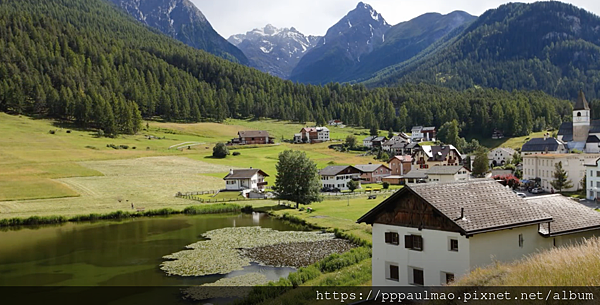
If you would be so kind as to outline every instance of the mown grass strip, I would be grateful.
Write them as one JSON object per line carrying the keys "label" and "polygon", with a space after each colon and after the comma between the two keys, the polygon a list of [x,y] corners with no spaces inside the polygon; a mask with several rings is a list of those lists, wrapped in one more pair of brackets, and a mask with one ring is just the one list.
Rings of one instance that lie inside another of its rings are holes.
{"label": "mown grass strip", "polygon": [[94,221],[99,220],[115,220],[139,217],[164,216],[176,214],[196,215],[203,214],[236,213],[241,212],[248,213],[252,213],[252,206],[247,206],[243,207],[236,204],[216,204],[212,205],[190,206],[182,210],[177,210],[170,208],[166,208],[154,210],[134,212],[124,211],[117,211],[105,214],[101,214],[95,213],[70,217],[60,216],[34,216],[26,218],[18,218],[0,219],[0,227],[25,226],[52,224],[59,224],[69,222]]}

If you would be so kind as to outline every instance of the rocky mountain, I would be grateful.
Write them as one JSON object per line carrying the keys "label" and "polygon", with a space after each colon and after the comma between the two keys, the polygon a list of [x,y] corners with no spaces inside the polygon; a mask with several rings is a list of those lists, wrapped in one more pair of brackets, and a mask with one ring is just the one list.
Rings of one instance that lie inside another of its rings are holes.
{"label": "rocky mountain", "polygon": [[306,54],[292,71],[291,80],[305,83],[320,84],[332,81],[352,68],[361,61],[361,57],[371,52],[379,45],[385,42],[385,34],[391,27],[380,14],[367,4],[360,2],[355,9],[351,11],[337,23],[327,31],[326,35],[318,41],[318,45]]}
{"label": "rocky mountain", "polygon": [[245,34],[239,34],[231,36],[228,41],[243,51],[256,68],[260,70],[285,79],[289,78],[293,69],[307,52],[314,48],[321,37],[317,36],[307,36],[298,31],[294,27],[280,29],[269,24],[263,28],[250,31]]}
{"label": "rocky mountain", "polygon": [[248,65],[249,61],[242,51],[227,41],[216,32],[203,14],[193,3],[188,0],[109,0],[129,13],[133,17],[149,26],[157,29],[161,32],[170,36],[186,44],[191,46],[230,60],[236,62]]}
{"label": "rocky mountain", "polygon": [[589,98],[600,98],[600,86],[597,81],[600,77],[600,17],[570,4],[553,1],[528,4],[520,3],[510,3],[488,11],[467,27],[462,33],[434,52],[396,68],[389,68],[366,83],[370,86],[393,85],[400,83],[424,82],[459,89],[478,87],[500,88],[511,91],[515,89],[541,90],[558,97],[569,99],[577,95],[581,88]]}
{"label": "rocky mountain", "polygon": [[417,17],[411,20],[397,24],[388,30],[385,35],[385,42],[378,46],[370,53],[362,57],[360,63],[356,65],[352,71],[340,76],[336,81],[342,82],[355,81],[371,77],[375,72],[406,61],[414,57],[423,51],[431,47],[436,43],[443,39],[450,39],[460,34],[464,26],[478,18],[462,11],[455,11],[445,15],[437,13],[428,13]]}

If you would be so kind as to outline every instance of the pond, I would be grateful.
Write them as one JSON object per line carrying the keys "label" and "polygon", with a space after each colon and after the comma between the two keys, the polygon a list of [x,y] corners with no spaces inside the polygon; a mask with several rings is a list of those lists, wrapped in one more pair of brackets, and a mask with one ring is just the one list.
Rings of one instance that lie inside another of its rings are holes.
{"label": "pond", "polygon": [[225,275],[213,275],[198,277],[167,276],[159,267],[164,260],[163,256],[183,250],[188,245],[204,239],[200,236],[205,232],[221,228],[255,226],[283,231],[297,231],[298,229],[283,222],[263,214],[200,215],[192,216],[181,215],[165,217],[137,218],[118,221],[103,221],[92,223],[70,223],[62,225],[3,229],[0,233],[0,286],[160,286],[198,285],[214,282],[222,278],[257,272],[263,274],[270,280],[276,280],[289,274],[294,268],[279,268],[262,266],[255,264]]}

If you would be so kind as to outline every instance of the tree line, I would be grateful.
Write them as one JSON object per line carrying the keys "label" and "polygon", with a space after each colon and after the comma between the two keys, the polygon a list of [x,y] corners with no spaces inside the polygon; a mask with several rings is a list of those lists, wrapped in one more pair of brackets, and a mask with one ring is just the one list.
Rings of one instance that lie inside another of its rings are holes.
{"label": "tree line", "polygon": [[423,84],[408,84],[396,87],[368,89],[363,85],[330,84],[323,86],[304,85],[282,80],[254,69],[239,65],[187,46],[141,24],[103,0],[50,0],[46,1],[24,0],[0,1],[0,111],[70,120],[84,127],[100,128],[107,135],[136,133],[141,127],[142,118],[158,118],[175,122],[223,121],[228,118],[270,118],[301,122],[315,121],[322,124],[331,119],[341,119],[348,125],[408,132],[413,125],[440,126],[455,119],[459,122],[463,133],[489,136],[493,129],[502,129],[507,136],[526,134],[543,126],[558,127],[561,122],[570,119],[572,107],[571,102],[554,98],[541,92],[505,91],[494,89],[472,89],[460,91]]}

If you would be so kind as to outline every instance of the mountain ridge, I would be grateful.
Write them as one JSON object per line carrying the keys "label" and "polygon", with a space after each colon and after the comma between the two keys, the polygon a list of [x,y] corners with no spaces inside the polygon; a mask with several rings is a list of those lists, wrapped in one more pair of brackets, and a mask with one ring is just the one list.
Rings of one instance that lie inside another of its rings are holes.
{"label": "mountain ridge", "polygon": [[124,10],[139,21],[149,26],[190,46],[197,48],[226,59],[246,65],[251,64],[243,52],[220,36],[214,29],[203,13],[189,0],[106,0],[117,6]]}

